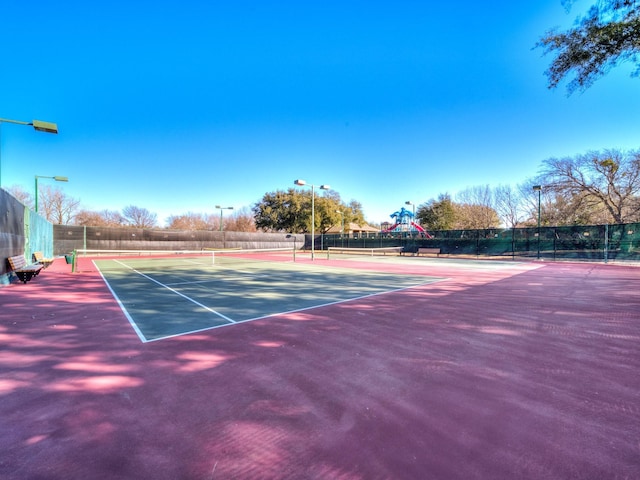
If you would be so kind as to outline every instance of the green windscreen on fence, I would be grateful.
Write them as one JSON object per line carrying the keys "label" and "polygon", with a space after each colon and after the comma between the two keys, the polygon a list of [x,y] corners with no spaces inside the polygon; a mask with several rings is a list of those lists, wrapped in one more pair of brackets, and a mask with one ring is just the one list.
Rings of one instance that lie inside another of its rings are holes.
{"label": "green windscreen on fence", "polygon": [[[351,248],[370,248],[403,247],[405,252],[416,252],[419,247],[438,248],[443,256],[469,256],[505,258],[537,258],[548,260],[640,261],[640,223],[612,225],[582,225],[551,227],[503,228],[468,230],[428,231],[429,235],[405,232],[376,232],[315,235],[314,249],[325,250],[330,247]],[[297,249],[311,249],[311,236],[300,234],[249,232],[173,231],[161,229],[138,229],[130,227],[87,227],[54,225],[54,255],[60,255],[78,249],[175,250],[195,250],[205,248],[271,248],[292,246]]]}
{"label": "green windscreen on fence", "polygon": [[25,234],[28,226],[28,243],[25,249],[25,256],[27,260],[31,259],[34,252],[42,252],[45,258],[49,258],[53,257],[53,225],[38,214],[25,208]]}
{"label": "green windscreen on fence", "polygon": [[498,257],[531,257],[549,260],[600,260],[604,261],[627,260],[640,260],[640,223],[614,225],[541,227],[506,229],[462,230],[428,231],[432,238],[416,234],[385,232],[361,235],[324,235],[315,242],[317,249],[332,247],[375,248],[394,246],[402,246],[407,251],[414,251],[421,247],[439,248],[442,255],[464,255]]}

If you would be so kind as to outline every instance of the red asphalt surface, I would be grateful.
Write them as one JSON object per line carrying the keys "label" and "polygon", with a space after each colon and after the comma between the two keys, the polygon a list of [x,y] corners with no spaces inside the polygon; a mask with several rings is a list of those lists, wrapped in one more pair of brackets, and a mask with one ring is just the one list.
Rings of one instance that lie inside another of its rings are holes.
{"label": "red asphalt surface", "polygon": [[15,479],[640,479],[640,268],[597,264],[546,264],[502,270],[452,268],[432,260],[423,269],[426,275],[449,277],[445,281],[402,291],[145,344],[141,343],[98,274],[70,274],[70,267],[60,260],[29,283],[0,287],[0,479]]}

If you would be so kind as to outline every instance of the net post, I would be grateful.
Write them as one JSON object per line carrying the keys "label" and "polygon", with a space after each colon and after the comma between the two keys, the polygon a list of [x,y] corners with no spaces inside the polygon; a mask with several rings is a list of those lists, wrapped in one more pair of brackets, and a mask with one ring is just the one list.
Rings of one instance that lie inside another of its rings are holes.
{"label": "net post", "polygon": [[76,271],[77,264],[76,263],[77,255],[77,251],[75,248],[72,252],[72,273],[75,273]]}

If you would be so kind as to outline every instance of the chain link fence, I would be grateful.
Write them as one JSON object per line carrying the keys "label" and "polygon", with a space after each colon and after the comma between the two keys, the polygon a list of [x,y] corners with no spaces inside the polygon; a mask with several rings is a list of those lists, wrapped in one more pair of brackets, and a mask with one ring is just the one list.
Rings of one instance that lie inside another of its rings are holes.
{"label": "chain link fence", "polygon": [[316,248],[321,250],[330,247],[369,248],[399,246],[404,247],[405,251],[414,252],[421,247],[440,249],[441,255],[486,257],[537,258],[548,260],[634,261],[640,261],[640,222],[632,224],[527,228],[430,231],[431,238],[409,233],[373,233],[358,235],[322,235],[316,238]]}

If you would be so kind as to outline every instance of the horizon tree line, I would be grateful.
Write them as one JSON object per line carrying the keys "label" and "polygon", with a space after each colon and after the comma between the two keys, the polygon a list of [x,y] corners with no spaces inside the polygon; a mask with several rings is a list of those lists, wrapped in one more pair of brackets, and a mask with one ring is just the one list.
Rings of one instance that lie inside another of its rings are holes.
{"label": "horizon tree line", "polygon": [[[452,196],[445,192],[418,205],[415,217],[426,230],[507,228],[533,226],[537,224],[538,204],[540,199],[540,224],[546,226],[627,223],[640,222],[640,150],[626,152],[612,149],[599,152],[590,152],[572,157],[550,158],[543,161],[539,175],[515,186],[507,185],[469,187]],[[266,192],[252,207],[235,210],[223,219],[225,230],[244,231],[282,231],[300,233],[311,231],[311,191],[290,188],[285,191]],[[45,186],[40,191],[39,212],[52,223],[90,226],[154,228],[158,226],[157,215],[145,208],[132,205],[124,207],[121,212],[112,210],[92,211],[81,209],[81,201],[64,194],[59,188]],[[356,200],[344,202],[337,191],[329,190],[315,196],[315,230],[325,234],[330,228],[343,225],[346,233],[351,223],[366,225],[362,204]],[[189,212],[168,217],[166,228],[184,230],[219,230],[221,218],[214,212],[202,213]],[[27,206],[33,207],[33,197],[22,188],[15,186],[7,190]],[[540,192],[533,190],[533,186],[540,186]]]}

